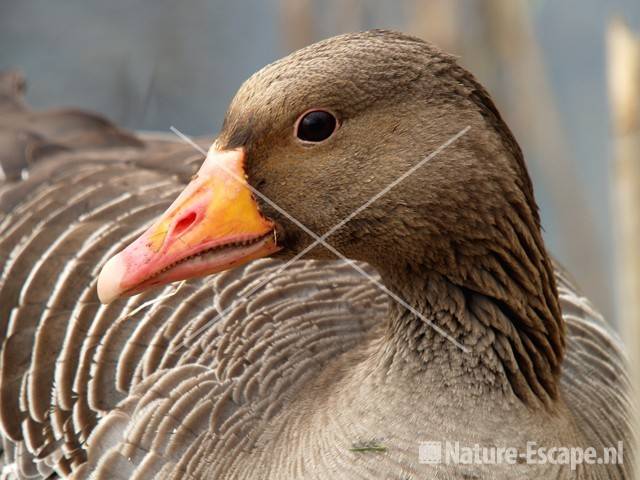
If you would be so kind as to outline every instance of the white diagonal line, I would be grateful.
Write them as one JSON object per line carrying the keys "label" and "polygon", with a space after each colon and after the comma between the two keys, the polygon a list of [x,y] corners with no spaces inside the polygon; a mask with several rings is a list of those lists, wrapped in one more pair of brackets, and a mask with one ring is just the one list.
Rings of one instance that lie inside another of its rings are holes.
{"label": "white diagonal line", "polygon": [[[401,305],[406,308],[423,321],[466,353],[470,350],[456,340],[442,328],[435,324],[365,271],[353,261],[349,259],[324,240],[353,218],[427,162],[468,132],[471,127],[467,126],[445,142],[433,152],[418,163],[344,219],[333,227],[321,237],[316,234],[270,199],[233,172],[222,166],[223,170],[238,182],[245,183],[251,192],[267,203],[292,222],[316,241],[298,254],[298,258],[315,246],[321,244],[339,258],[343,260],[358,272]],[[171,125],[170,130],[206,156],[207,152],[190,138]],[[291,259],[283,268],[283,269],[295,260]],[[258,285],[254,291],[262,285]]]}

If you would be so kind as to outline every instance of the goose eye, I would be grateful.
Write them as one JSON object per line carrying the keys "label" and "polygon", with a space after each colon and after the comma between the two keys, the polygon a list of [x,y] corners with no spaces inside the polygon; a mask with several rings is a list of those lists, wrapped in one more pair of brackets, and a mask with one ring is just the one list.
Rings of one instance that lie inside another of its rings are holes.
{"label": "goose eye", "polygon": [[322,110],[315,110],[306,113],[298,120],[296,128],[296,136],[301,140],[308,142],[320,142],[329,138],[336,129],[338,124],[336,117],[332,113]]}

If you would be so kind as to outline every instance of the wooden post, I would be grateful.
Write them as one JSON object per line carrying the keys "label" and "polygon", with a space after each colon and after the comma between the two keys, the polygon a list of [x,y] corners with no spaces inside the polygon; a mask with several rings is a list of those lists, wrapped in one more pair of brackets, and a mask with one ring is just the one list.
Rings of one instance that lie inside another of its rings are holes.
{"label": "wooden post", "polygon": [[313,10],[310,0],[280,0],[280,11],[281,39],[283,46],[284,53],[289,53],[312,43],[315,38],[315,27],[313,19]]}
{"label": "wooden post", "polygon": [[459,2],[456,0],[414,0],[408,4],[411,14],[408,19],[408,23],[406,28],[408,32],[431,42],[449,53],[457,54],[461,54],[462,26],[460,21]]}
{"label": "wooden post", "polygon": [[[618,294],[618,313],[622,336],[628,348],[632,381],[635,391],[634,399],[638,400],[640,389],[640,36],[634,35],[621,19],[615,19],[610,23],[607,40],[608,54],[608,78],[614,145],[614,155],[611,174],[616,236],[616,251]],[[640,473],[640,439],[636,439],[636,479]],[[640,418],[636,418],[634,430],[637,436],[640,429]]]}

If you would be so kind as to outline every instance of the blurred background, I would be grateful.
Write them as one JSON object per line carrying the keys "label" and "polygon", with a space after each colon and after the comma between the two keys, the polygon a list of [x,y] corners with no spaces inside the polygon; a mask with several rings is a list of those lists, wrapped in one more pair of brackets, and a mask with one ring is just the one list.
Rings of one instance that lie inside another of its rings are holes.
{"label": "blurred background", "polygon": [[227,104],[243,80],[260,67],[301,46],[335,34],[372,28],[392,28],[415,34],[455,54],[487,86],[523,148],[533,176],[550,250],[573,274],[584,291],[610,320],[619,317],[616,270],[612,164],[616,149],[607,78],[608,64],[607,46],[613,18],[617,17],[637,31],[640,27],[640,2],[636,0],[536,0],[529,1],[507,0],[266,0],[189,0],[181,2],[162,0],[63,0],[0,0],[0,68],[19,67],[26,73],[29,82],[27,99],[33,107],[76,106],[101,112],[123,126],[138,130],[168,130],[172,125],[193,135],[214,134],[221,124]]}

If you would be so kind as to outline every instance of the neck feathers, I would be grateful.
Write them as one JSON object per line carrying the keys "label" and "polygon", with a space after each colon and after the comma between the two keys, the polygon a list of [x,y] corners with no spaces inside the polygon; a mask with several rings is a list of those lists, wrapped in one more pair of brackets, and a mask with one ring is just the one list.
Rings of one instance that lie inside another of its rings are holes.
{"label": "neck feathers", "polygon": [[[534,205],[523,195],[514,195],[507,210],[488,223],[490,231],[480,237],[469,239],[457,238],[446,245],[446,253],[432,249],[421,264],[397,266],[384,276],[390,287],[422,314],[421,318],[399,305],[391,305],[390,333],[398,351],[408,360],[456,367],[453,377],[467,376],[467,382],[486,382],[488,388],[501,388],[528,404],[542,403],[549,406],[557,396],[557,384],[565,346],[564,327],[557,294],[552,263],[545,250]],[[470,351],[465,353],[430,327],[428,322],[433,322]]]}

